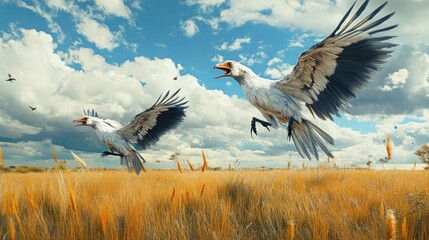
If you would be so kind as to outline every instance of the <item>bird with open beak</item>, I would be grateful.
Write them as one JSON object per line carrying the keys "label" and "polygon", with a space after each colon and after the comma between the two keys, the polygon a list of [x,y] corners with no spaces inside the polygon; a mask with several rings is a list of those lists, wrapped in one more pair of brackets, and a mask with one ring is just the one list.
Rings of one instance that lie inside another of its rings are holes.
{"label": "bird with open beak", "polygon": [[281,125],[287,125],[288,139],[292,138],[299,154],[310,159],[312,154],[318,160],[318,148],[322,149],[328,157],[334,158],[328,144],[333,145],[334,139],[304,116],[302,107],[307,107],[313,117],[317,117],[323,120],[329,119],[333,121],[333,116],[340,116],[339,112],[349,106],[348,101],[356,96],[357,92],[371,80],[374,74],[387,59],[392,51],[389,49],[397,45],[387,42],[394,36],[378,35],[394,29],[397,25],[377,28],[395,13],[391,13],[371,22],[374,17],[383,9],[387,1],[355,25],[355,20],[359,17],[368,5],[369,0],[366,0],[351,18],[346,22],[355,4],[353,4],[332,33],[320,42],[301,54],[296,65],[290,74],[279,80],[270,80],[258,76],[249,68],[235,61],[227,61],[214,66],[225,73],[215,78],[230,77],[236,80],[243,90],[248,101],[259,110],[266,121],[253,117],[251,121],[251,133],[257,134],[256,122],[269,130],[269,127],[277,128]]}
{"label": "bird with open beak", "polygon": [[185,119],[185,111],[187,107],[184,98],[179,99],[177,95],[180,89],[170,96],[169,92],[160,96],[156,102],[148,109],[136,115],[129,124],[123,126],[118,122],[113,120],[100,118],[95,110],[89,111],[84,111],[85,116],[73,121],[80,123],[78,126],[89,126],[93,128],[98,138],[109,150],[102,153],[101,156],[104,157],[110,155],[120,156],[122,165],[127,167],[129,171],[132,166],[136,174],[140,174],[141,170],[145,170],[143,164],[145,160],[136,149],[134,145],[138,146],[143,150],[148,148],[159,140],[162,135],[175,128]]}

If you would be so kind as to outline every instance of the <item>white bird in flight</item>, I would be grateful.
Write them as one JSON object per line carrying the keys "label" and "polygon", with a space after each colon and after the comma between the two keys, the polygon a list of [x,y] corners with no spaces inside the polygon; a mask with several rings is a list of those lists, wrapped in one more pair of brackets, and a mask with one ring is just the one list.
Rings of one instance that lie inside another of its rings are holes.
{"label": "white bird in flight", "polygon": [[106,151],[101,154],[102,157],[109,155],[121,156],[121,165],[127,166],[129,172],[131,165],[137,175],[141,170],[145,170],[143,164],[145,160],[137,151],[133,145],[137,145],[143,150],[147,149],[153,144],[157,142],[162,135],[178,126],[183,120],[185,116],[186,103],[183,98],[176,96],[180,89],[170,96],[168,91],[164,96],[160,96],[153,106],[135,116],[128,125],[122,126],[119,122],[112,120],[100,118],[95,111],[84,110],[85,117],[74,120],[73,122],[80,122],[79,126],[89,126],[93,128],[101,142],[107,146],[110,151]]}
{"label": "white bird in flight", "polygon": [[324,131],[308,120],[302,113],[303,106],[307,107],[313,116],[324,120],[328,118],[332,120],[334,115],[339,117],[339,111],[345,109],[349,106],[348,101],[355,97],[356,93],[370,81],[373,75],[393,52],[389,49],[397,45],[387,42],[394,36],[378,36],[376,35],[394,29],[397,25],[374,29],[390,18],[394,13],[389,14],[374,21],[370,22],[388,2],[383,4],[357,23],[354,22],[362,13],[370,0],[366,0],[351,18],[346,22],[356,2],[352,5],[333,32],[320,42],[301,54],[296,65],[290,74],[279,80],[270,80],[258,76],[249,68],[235,61],[228,61],[215,65],[215,68],[225,71],[223,75],[217,77],[232,77],[240,84],[249,102],[259,110],[267,121],[253,117],[251,123],[251,133],[257,134],[256,122],[267,128],[271,127],[276,128],[280,125],[287,125],[288,137],[292,139],[301,157],[311,159],[310,153],[318,159],[318,148],[322,149],[330,158],[334,158],[326,143],[334,145],[334,139]]}

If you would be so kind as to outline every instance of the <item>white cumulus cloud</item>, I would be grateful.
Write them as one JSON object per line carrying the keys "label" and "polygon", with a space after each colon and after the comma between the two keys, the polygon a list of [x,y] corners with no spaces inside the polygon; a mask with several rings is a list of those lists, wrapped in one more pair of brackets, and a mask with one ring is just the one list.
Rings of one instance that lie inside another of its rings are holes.
{"label": "white cumulus cloud", "polygon": [[64,1],[66,0],[46,0],[47,5],[52,8],[57,9],[65,10],[68,7],[66,2]]}
{"label": "white cumulus cloud", "polygon": [[212,58],[211,61],[217,63],[225,62],[224,61],[224,57],[221,55],[218,54]]}
{"label": "white cumulus cloud", "polygon": [[239,62],[240,62],[248,66],[251,66],[257,63],[262,63],[265,58],[267,58],[267,57],[266,53],[262,51],[258,51],[258,52],[251,54],[239,54]]}
{"label": "white cumulus cloud", "polygon": [[405,84],[408,77],[409,73],[407,69],[401,69],[396,72],[389,74],[387,78],[386,85],[382,86],[384,87],[380,89],[383,91],[391,91],[395,89],[399,88]]}
{"label": "white cumulus cloud", "polygon": [[292,72],[294,66],[290,65],[286,63],[282,63],[284,64],[277,65],[276,67],[268,67],[265,71],[264,73],[274,79],[278,79],[282,78],[286,76]]}
{"label": "white cumulus cloud", "polygon": [[189,38],[194,36],[195,34],[199,32],[199,29],[194,20],[190,19],[189,19],[184,22],[181,22],[181,28],[185,36],[189,37]]}
{"label": "white cumulus cloud", "polygon": [[249,37],[242,37],[244,38],[239,38],[235,39],[230,45],[228,42],[224,42],[219,46],[217,48],[218,50],[223,51],[236,51],[242,49],[242,44],[245,43],[249,44],[251,42],[251,38]]}
{"label": "white cumulus cloud", "polygon": [[130,9],[126,6],[123,0],[95,0],[95,3],[107,14],[115,15],[116,16],[125,18],[129,18],[131,17],[131,13]]}
{"label": "white cumulus cloud", "polygon": [[204,12],[208,12],[212,11],[215,6],[219,6],[221,4],[225,2],[225,0],[186,0],[185,2],[186,4],[191,6],[194,5],[199,5],[200,10],[201,10]]}
{"label": "white cumulus cloud", "polygon": [[108,26],[98,22],[93,19],[88,17],[84,17],[77,25],[77,31],[81,34],[85,36],[89,41],[95,44],[98,48],[102,49],[106,49],[110,51],[114,49],[114,48],[118,46],[117,41],[114,34],[110,30]]}

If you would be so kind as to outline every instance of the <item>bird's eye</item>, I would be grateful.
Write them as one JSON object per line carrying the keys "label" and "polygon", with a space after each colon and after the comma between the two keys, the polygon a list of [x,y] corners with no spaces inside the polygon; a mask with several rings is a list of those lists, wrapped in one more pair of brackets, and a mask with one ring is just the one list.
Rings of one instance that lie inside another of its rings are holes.
{"label": "bird's eye", "polygon": [[227,62],[227,66],[230,68],[232,68],[232,63],[231,62]]}

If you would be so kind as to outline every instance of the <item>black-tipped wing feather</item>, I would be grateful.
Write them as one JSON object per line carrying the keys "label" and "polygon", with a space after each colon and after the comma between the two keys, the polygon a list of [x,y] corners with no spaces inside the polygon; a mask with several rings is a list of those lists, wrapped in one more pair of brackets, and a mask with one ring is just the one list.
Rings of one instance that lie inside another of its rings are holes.
{"label": "black-tipped wing feather", "polygon": [[185,110],[188,106],[185,105],[184,98],[179,99],[177,95],[180,89],[170,96],[168,91],[164,96],[160,96],[153,106],[142,112],[134,117],[129,124],[117,130],[117,133],[121,135],[129,141],[140,146],[143,150],[148,148],[151,145],[157,142],[162,135],[178,126],[179,123],[182,122],[185,116]]}
{"label": "black-tipped wing feather", "polygon": [[397,25],[390,26],[379,29],[373,29],[392,17],[393,13],[372,22],[368,22],[377,15],[386,4],[383,4],[358,23],[354,25],[354,21],[360,16],[368,4],[368,0],[366,0],[358,10],[342,28],[341,27],[349,15],[354,5],[354,4],[342,19],[331,35],[312,47],[301,55],[292,73],[283,79],[278,81],[276,87],[288,95],[299,101],[304,102],[309,109],[321,119],[332,118],[333,115],[339,115],[339,110],[346,108],[348,105],[348,100],[354,97],[358,90],[367,84],[371,79],[372,75],[389,56],[391,52],[389,49],[397,45],[387,42],[392,36],[373,37],[374,34],[388,31],[396,27]]}

